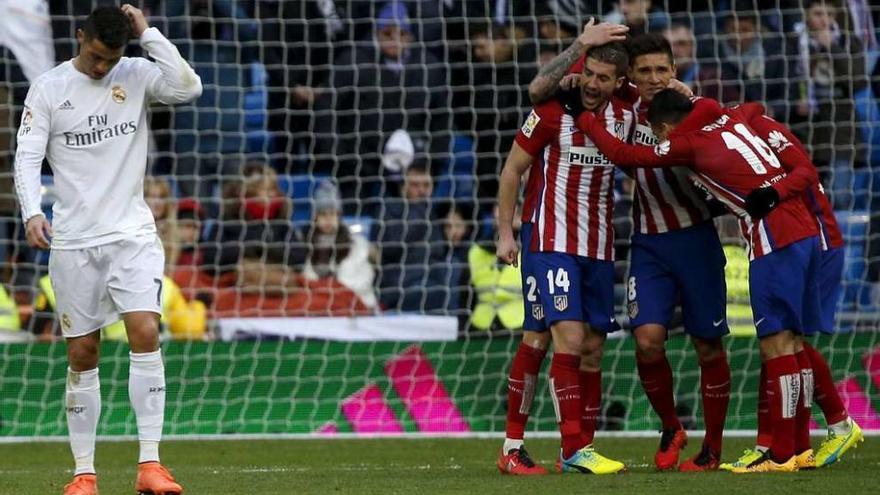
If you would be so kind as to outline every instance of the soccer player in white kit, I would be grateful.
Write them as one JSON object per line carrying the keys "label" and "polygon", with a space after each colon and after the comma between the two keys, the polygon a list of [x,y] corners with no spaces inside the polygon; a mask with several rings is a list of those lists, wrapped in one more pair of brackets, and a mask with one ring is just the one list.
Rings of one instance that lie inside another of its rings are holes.
{"label": "soccer player in white kit", "polygon": [[[79,55],[36,78],[28,93],[19,131],[15,165],[15,184],[30,246],[50,250],[49,273],[57,298],[57,312],[67,344],[69,365],[66,388],[66,406],[70,445],[76,464],[74,480],[64,488],[64,495],[94,495],[98,493],[94,462],[96,428],[101,408],[98,368],[100,328],[123,318],[130,346],[129,396],[136,417],[140,450],[136,492],[144,494],[181,494],[182,488],[159,462],[158,448],[164,420],[165,392],[164,366],[159,347],[159,332],[164,255],[151,212],[142,195],[148,145],[147,108],[152,101],[170,104],[192,101],[202,93],[201,80],[176,49],[156,28],[150,28],[142,12],[129,4],[120,7],[100,7],[94,10],[77,33]],[[57,194],[51,226],[41,211],[40,170],[44,156],[53,169]],[[130,37],[136,37],[152,59],[122,57]]]}

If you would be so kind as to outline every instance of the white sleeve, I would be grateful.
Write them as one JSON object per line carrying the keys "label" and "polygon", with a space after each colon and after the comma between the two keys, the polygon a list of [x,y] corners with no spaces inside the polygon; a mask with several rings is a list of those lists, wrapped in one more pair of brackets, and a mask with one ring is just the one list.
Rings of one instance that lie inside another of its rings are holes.
{"label": "white sleeve", "polygon": [[17,136],[17,148],[15,156],[14,177],[16,194],[20,205],[22,218],[26,223],[31,217],[42,214],[41,203],[41,169],[51,129],[51,120],[50,107],[41,91],[43,85],[38,84],[31,86],[26,99],[21,122]]}
{"label": "white sleeve", "polygon": [[166,104],[185,103],[198,98],[202,92],[202,85],[199,77],[192,68],[183,58],[175,46],[156,28],[151,27],[144,31],[140,39],[141,45],[156,62],[147,62],[147,94],[153,99]]}

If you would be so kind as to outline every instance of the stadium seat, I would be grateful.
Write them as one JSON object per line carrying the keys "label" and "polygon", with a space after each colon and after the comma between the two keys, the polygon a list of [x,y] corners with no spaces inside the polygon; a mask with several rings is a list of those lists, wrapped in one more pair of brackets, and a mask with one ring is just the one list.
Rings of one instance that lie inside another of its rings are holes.
{"label": "stadium seat", "polygon": [[312,213],[312,196],[318,184],[328,176],[312,173],[307,174],[279,175],[279,187],[284,194],[292,199],[293,206],[292,217],[293,222],[306,222],[310,221]]}

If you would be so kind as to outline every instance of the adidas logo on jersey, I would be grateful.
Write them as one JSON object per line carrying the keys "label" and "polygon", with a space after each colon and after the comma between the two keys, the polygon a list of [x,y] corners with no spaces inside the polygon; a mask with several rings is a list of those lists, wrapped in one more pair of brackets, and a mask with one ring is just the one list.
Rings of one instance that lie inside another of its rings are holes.
{"label": "adidas logo on jersey", "polygon": [[65,100],[58,108],[60,110],[74,110],[74,107],[69,100]]}

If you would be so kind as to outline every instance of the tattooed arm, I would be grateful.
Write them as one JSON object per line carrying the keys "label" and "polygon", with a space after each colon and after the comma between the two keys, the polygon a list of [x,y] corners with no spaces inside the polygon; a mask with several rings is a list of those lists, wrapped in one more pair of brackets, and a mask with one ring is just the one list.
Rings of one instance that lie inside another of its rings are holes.
{"label": "tattooed arm", "polygon": [[548,99],[556,92],[563,77],[568,73],[571,66],[590,48],[614,41],[624,41],[629,28],[622,25],[605,23],[595,24],[593,17],[585,26],[583,31],[574,41],[571,46],[545,65],[531,82],[528,91],[530,100],[534,104],[538,104]]}

